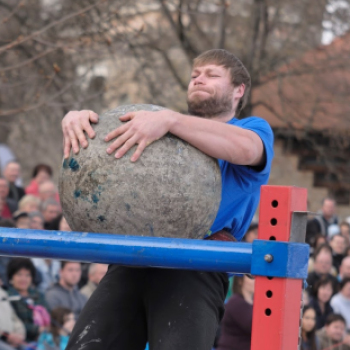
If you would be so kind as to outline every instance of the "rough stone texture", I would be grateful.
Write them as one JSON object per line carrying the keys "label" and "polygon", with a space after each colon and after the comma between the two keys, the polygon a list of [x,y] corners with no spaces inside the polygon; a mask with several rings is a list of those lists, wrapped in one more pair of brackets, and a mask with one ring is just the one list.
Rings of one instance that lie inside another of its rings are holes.
{"label": "rough stone texture", "polygon": [[123,158],[117,159],[106,153],[107,143],[103,140],[107,133],[122,124],[118,118],[130,111],[143,110],[159,111],[162,107],[150,105],[130,105],[119,107],[100,116],[100,122],[94,126],[96,136],[94,140],[89,140],[88,149],[81,149],[78,155],[72,155],[69,159],[64,161],[61,169],[59,183],[60,196],[64,214],[73,231],[82,231],[146,236],[192,238],[202,238],[214,222],[221,198],[221,175],[217,161],[209,157],[179,138],[169,134],[147,147],[137,162],[133,163],[129,160],[135,149],[134,146]]}

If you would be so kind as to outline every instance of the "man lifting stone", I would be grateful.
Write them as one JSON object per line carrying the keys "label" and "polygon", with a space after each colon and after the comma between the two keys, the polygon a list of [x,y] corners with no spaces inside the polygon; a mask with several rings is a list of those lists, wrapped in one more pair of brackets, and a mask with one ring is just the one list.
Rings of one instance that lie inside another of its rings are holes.
{"label": "man lifting stone", "polygon": [[[186,141],[208,155],[218,159],[222,177],[222,200],[215,220],[210,230],[211,234],[203,235],[203,239],[224,240],[228,241],[241,240],[248,228],[258,205],[261,185],[267,184],[273,156],[273,133],[267,122],[257,117],[250,117],[238,121],[237,116],[246,103],[251,85],[249,73],[237,57],[225,50],[210,50],[195,58],[187,93],[188,115],[168,110],[130,112],[120,118],[125,124],[111,131],[105,138],[106,142],[114,141],[106,149],[107,153],[118,158],[123,157],[130,148],[137,145],[130,161],[136,162],[146,147],[169,132]],[[140,268],[110,265],[107,273],[87,303],[79,318],[71,336],[67,349],[86,350],[143,350],[148,341],[152,350],[211,350],[218,324],[223,315],[228,282],[227,273],[221,273],[149,268]],[[68,159],[71,147],[76,154],[80,146],[84,148],[89,144],[84,132],[91,138],[96,137],[90,123],[98,123],[98,115],[90,110],[68,112],[62,122],[64,141],[64,156]]]}

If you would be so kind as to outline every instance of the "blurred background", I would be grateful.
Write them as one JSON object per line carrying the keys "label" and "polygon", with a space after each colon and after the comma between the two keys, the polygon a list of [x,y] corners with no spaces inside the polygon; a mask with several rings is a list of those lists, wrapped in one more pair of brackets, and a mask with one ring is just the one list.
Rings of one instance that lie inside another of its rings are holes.
{"label": "blurred background", "polygon": [[187,112],[185,94],[189,79],[192,59],[205,50],[213,48],[225,48],[237,55],[247,67],[252,77],[253,87],[249,103],[241,116],[257,115],[266,119],[274,129],[276,155],[269,184],[306,186],[309,191],[309,210],[316,211],[321,207],[321,199],[330,194],[336,199],[338,214],[344,217],[350,215],[350,169],[349,160],[350,102],[350,0],[219,0],[215,1],[195,0],[156,1],[128,0],[101,1],[85,0],[0,0],[0,157],[3,168],[9,157],[15,157],[22,166],[22,178],[25,186],[29,183],[33,168],[38,162],[51,165],[56,179],[62,156],[61,118],[70,110],[91,109],[99,113],[122,104],[149,103],[161,105],[183,112]]}

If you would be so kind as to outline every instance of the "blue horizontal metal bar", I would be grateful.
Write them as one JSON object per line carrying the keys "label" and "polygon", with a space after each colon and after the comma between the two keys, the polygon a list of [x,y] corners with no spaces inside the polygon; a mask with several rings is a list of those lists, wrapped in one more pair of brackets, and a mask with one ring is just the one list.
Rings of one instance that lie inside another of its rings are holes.
{"label": "blue horizontal metal bar", "polygon": [[244,273],[249,273],[251,269],[252,251],[252,243],[228,242],[182,239],[146,237],[78,232],[47,231],[24,229],[0,228],[0,255],[49,258],[73,261],[121,264],[121,265],[170,268],[193,270]]}

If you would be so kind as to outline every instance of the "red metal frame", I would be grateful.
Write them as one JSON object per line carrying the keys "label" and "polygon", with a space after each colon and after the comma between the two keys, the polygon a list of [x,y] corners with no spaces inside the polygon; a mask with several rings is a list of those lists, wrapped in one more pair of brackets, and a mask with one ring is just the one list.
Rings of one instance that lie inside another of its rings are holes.
{"label": "red metal frame", "polygon": [[[254,298],[253,317],[251,350],[298,350],[300,316],[302,285],[302,280],[298,279],[272,278],[264,277],[256,277]],[[303,188],[280,186],[263,186],[261,190],[259,225],[258,239],[268,240],[289,241],[291,233],[292,212],[297,211],[307,211],[307,190]]]}

